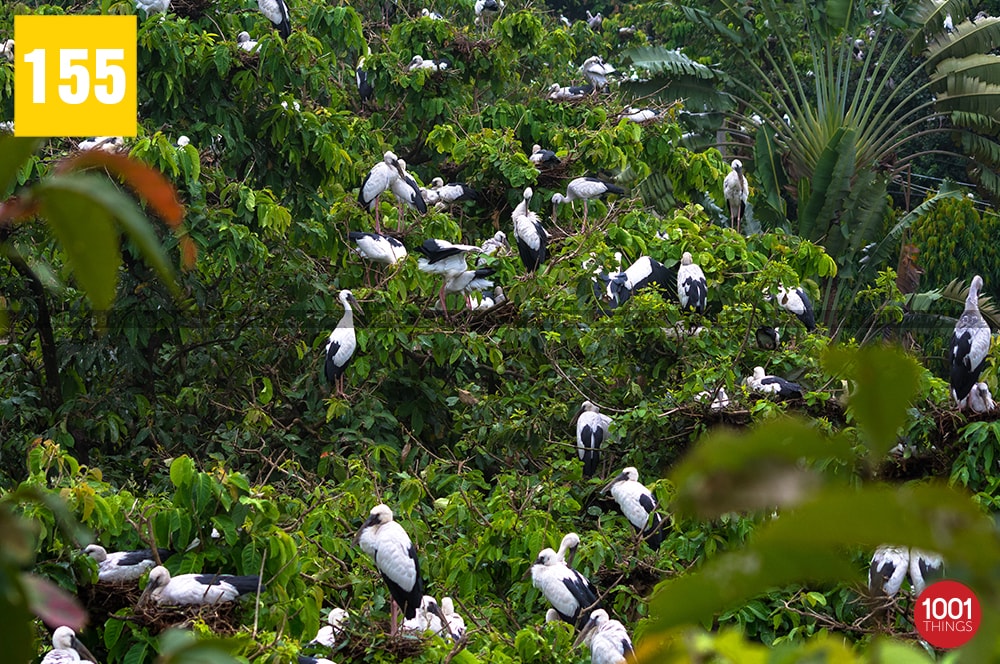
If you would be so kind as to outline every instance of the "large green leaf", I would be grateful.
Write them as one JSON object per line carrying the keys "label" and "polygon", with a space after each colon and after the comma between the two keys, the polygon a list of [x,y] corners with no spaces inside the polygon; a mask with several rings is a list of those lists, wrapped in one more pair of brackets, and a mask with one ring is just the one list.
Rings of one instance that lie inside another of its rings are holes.
{"label": "large green leaf", "polygon": [[781,162],[781,155],[774,140],[773,133],[765,126],[757,130],[754,152],[754,175],[764,196],[758,196],[757,200],[763,199],[767,206],[776,213],[780,220],[784,220],[787,214],[785,201],[782,195],[784,188],[789,182]]}
{"label": "large green leaf", "polygon": [[859,426],[865,433],[865,442],[869,448],[871,461],[873,465],[883,458],[885,454],[897,441],[897,432],[906,420],[908,407],[917,393],[921,369],[912,357],[894,349],[869,346],[855,350],[833,347],[829,348],[823,358],[824,366],[832,375],[849,379],[855,386],[849,402]]}
{"label": "large green leaf", "polygon": [[92,175],[52,176],[33,189],[32,194],[61,246],[76,279],[97,311],[108,311],[115,298],[118,269],[121,263],[118,236],[110,209],[93,196],[94,189],[111,187],[105,179]]}
{"label": "large green leaf", "polygon": [[[826,234],[827,226],[821,224],[820,213],[827,207],[827,197],[837,195],[845,188],[842,180],[844,155],[841,149],[841,142],[847,132],[844,128],[840,128],[832,135],[818,160],[812,176],[809,180],[810,192],[805,201],[805,209],[800,209],[799,220],[799,233],[802,237],[818,243]],[[849,147],[853,160],[853,142]]]}

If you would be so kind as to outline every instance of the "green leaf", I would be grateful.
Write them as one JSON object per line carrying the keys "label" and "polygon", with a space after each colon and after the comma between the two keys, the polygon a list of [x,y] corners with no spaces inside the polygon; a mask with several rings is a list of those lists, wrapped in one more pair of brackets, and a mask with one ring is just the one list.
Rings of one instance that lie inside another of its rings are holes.
{"label": "green leaf", "polygon": [[94,196],[94,189],[114,189],[105,179],[92,175],[67,175],[48,178],[36,187],[32,193],[60,244],[77,281],[86,293],[96,311],[108,311],[115,299],[118,269],[121,263],[117,233],[108,207]]}
{"label": "green leaf", "polygon": [[18,171],[22,165],[38,148],[43,140],[39,138],[16,138],[11,135],[3,134],[0,138],[0,198],[4,198],[12,192]]}
{"label": "green leaf", "polygon": [[175,487],[180,487],[190,485],[196,472],[195,465],[192,459],[186,455],[177,458],[171,463],[170,470],[170,478]]}
{"label": "green leaf", "polygon": [[922,370],[913,358],[896,349],[884,347],[868,346],[855,350],[836,347],[828,349],[823,358],[823,365],[831,374],[848,379],[855,385],[849,402],[860,428],[864,431],[872,462],[880,460],[897,441],[897,432],[905,423],[908,409],[919,388],[919,380]]}

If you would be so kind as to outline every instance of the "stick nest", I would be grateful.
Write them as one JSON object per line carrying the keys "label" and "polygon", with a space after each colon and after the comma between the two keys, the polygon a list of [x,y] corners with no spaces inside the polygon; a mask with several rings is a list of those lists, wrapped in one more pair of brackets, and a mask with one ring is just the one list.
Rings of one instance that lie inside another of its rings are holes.
{"label": "stick nest", "polygon": [[79,595],[95,624],[102,624],[123,608],[132,608],[131,615],[122,618],[151,628],[157,634],[171,627],[184,627],[196,621],[204,622],[213,632],[223,636],[233,635],[240,629],[243,611],[239,601],[216,604],[178,607],[162,606],[151,602],[141,607],[136,606],[142,593],[136,581],[117,583],[100,583],[80,588]]}
{"label": "stick nest", "polygon": [[197,19],[204,15],[206,9],[213,4],[213,0],[171,0],[170,9],[179,16],[190,19]]}

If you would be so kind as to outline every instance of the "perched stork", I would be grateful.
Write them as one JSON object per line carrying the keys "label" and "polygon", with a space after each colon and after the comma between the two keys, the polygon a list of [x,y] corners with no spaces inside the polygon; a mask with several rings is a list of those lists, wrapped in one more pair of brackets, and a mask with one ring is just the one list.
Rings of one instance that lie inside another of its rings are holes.
{"label": "perched stork", "polygon": [[707,302],[707,284],[705,276],[699,265],[693,263],[691,252],[684,252],[682,258],[677,277],[677,289],[679,301],[683,309],[693,310],[699,314],[704,314]]}
{"label": "perched stork", "polygon": [[15,39],[7,39],[0,44],[0,54],[9,62],[14,62]]}
{"label": "perched stork", "polygon": [[457,202],[477,199],[478,194],[471,186],[466,183],[451,183],[445,184],[442,178],[438,177],[432,179],[430,189],[421,189],[421,194],[427,204],[436,204],[440,206],[449,205]]}
{"label": "perched stork", "polygon": [[807,293],[803,288],[799,287],[792,289],[787,289],[781,284],[778,289],[778,301],[780,306],[796,316],[811,333],[816,329],[815,315],[812,303]]}
{"label": "perched stork", "polygon": [[642,124],[652,121],[658,118],[661,113],[657,109],[645,108],[641,109],[633,107],[629,107],[622,113],[621,117],[633,123]]}
{"label": "perched stork", "polygon": [[472,292],[493,288],[495,284],[487,278],[496,272],[496,268],[484,267],[458,273],[454,273],[445,278],[445,293],[459,293],[464,296],[467,309],[473,309],[471,298]]}
{"label": "perched stork", "polygon": [[600,31],[602,27],[603,17],[599,11],[596,15],[592,15],[590,11],[586,9],[586,22],[591,30],[596,31]]}
{"label": "perched stork", "polygon": [[723,186],[723,192],[729,208],[731,225],[739,231],[744,215],[749,193],[748,183],[744,175],[742,162],[738,159],[734,159],[731,164],[731,170],[724,179]]}
{"label": "perched stork", "polygon": [[990,392],[988,385],[984,382],[980,382],[974,385],[966,401],[966,405],[975,413],[979,414],[993,411],[997,406]]}
{"label": "perched stork", "polygon": [[[137,580],[148,570],[157,565],[151,549],[146,549],[108,553],[104,547],[96,544],[90,544],[83,551],[98,563],[98,582],[115,583]],[[168,549],[158,547],[157,552],[160,561],[164,560],[173,553]]]}
{"label": "perched stork", "polygon": [[874,598],[889,598],[894,596],[898,593],[909,570],[910,560],[909,548],[904,547],[884,545],[877,548],[873,556],[869,567],[868,580],[869,594]]}
{"label": "perched stork", "polygon": [[344,308],[344,314],[337,326],[330,334],[324,349],[325,360],[324,373],[328,382],[336,385],[337,396],[344,397],[343,384],[343,375],[353,358],[357,345],[354,324],[352,304],[362,313],[361,309],[351,291],[346,289],[340,291],[338,298]]}
{"label": "perched stork", "polygon": [[361,185],[358,197],[359,203],[370,211],[374,208],[376,221],[376,232],[381,233],[379,209],[377,205],[378,198],[387,190],[389,190],[394,181],[401,177],[401,171],[398,158],[392,151],[385,151],[382,161],[373,166]]}
{"label": "perched stork", "polygon": [[922,593],[928,583],[938,580],[943,577],[944,569],[944,559],[938,554],[911,547],[909,557],[909,575],[914,594],[918,596]]}
{"label": "perched stork", "polygon": [[722,410],[728,407],[730,403],[730,399],[725,391],[724,387],[719,387],[713,398],[712,392],[704,391],[700,392],[696,397],[700,402],[710,401],[709,406],[710,410]]}
{"label": "perched stork", "polygon": [[448,631],[453,639],[457,641],[463,639],[466,633],[466,625],[464,619],[455,610],[453,600],[449,597],[443,597],[440,604],[440,610]]}
{"label": "perched stork", "polygon": [[336,644],[336,638],[345,631],[343,626],[348,617],[348,611],[338,607],[331,609],[327,617],[327,624],[323,626],[318,630],[317,634],[309,643],[315,643],[326,647],[331,648]]}
{"label": "perched stork", "polygon": [[636,661],[631,640],[625,627],[619,621],[610,619],[608,613],[601,608],[593,612],[574,643],[574,648],[585,642],[591,649],[591,664],[622,664]]}
{"label": "perched stork", "polygon": [[141,9],[148,15],[155,13],[166,13],[170,8],[170,0],[136,0],[136,8]]}
{"label": "perched stork", "polygon": [[529,206],[533,191],[529,186],[523,192],[522,202],[517,205],[512,214],[515,236],[520,258],[527,272],[531,273],[537,271],[546,259],[548,235],[542,226],[536,213],[530,210]]}
{"label": "perched stork", "polygon": [[648,256],[641,256],[624,271],[599,276],[606,284],[604,291],[600,291],[595,282],[595,288],[600,298],[609,302],[611,310],[623,304],[636,292],[646,287],[655,286],[662,292],[668,292],[673,276],[673,272],[654,259]]}
{"label": "perched stork", "polygon": [[509,249],[509,245],[506,234],[502,231],[498,231],[491,237],[486,239],[482,244],[480,248],[481,255],[477,260],[477,266],[481,266],[485,264],[485,257],[494,256],[505,252]]}
{"label": "perched stork", "polygon": [[561,86],[557,83],[550,85],[548,98],[557,101],[570,101],[582,99],[593,93],[594,89],[593,85],[575,86]]}
{"label": "perched stork", "polygon": [[356,84],[362,103],[366,103],[371,100],[374,94],[374,90],[371,76],[365,68],[366,56],[362,56],[358,61],[355,69],[356,77]]}
{"label": "perched stork", "polygon": [[572,203],[577,200],[582,200],[584,207],[584,224],[587,224],[588,210],[588,201],[595,198],[603,198],[609,194],[623,195],[626,191],[618,186],[593,177],[580,177],[571,181],[567,186],[567,193],[563,195],[558,193],[552,197],[553,206],[565,203]]}
{"label": "perched stork", "polygon": [[445,288],[447,281],[453,276],[467,271],[466,254],[470,252],[479,252],[481,248],[470,245],[454,244],[445,240],[435,239],[428,239],[415,249],[423,255],[418,261],[418,269],[425,272],[443,275],[445,279],[439,294],[439,301],[442,309],[447,316],[447,310],[445,302]]}
{"label": "perched stork", "polygon": [[967,399],[984,368],[991,341],[990,329],[980,312],[978,304],[978,297],[983,284],[982,278],[977,274],[972,280],[966,300],[964,311],[954,329],[949,348],[951,357],[950,383],[953,397],[960,407],[964,407]]}
{"label": "perched stork", "polygon": [[594,88],[599,91],[606,87],[608,75],[609,76],[617,71],[612,65],[605,63],[601,57],[595,55],[586,59],[579,69],[583,75]]}
{"label": "perched stork", "polygon": [[41,661],[41,664],[68,664],[72,662],[94,662],[98,661],[82,643],[71,628],[66,626],[60,626],[53,632],[52,641],[53,649],[46,654]]}
{"label": "perched stork", "polygon": [[414,208],[421,214],[425,214],[427,210],[426,204],[421,194],[420,188],[406,170],[406,162],[401,158],[396,161],[400,177],[391,180],[390,189],[400,203],[397,230],[402,230],[403,222],[403,210],[405,206]]}
{"label": "perched stork", "polygon": [[579,627],[589,618],[590,611],[598,605],[596,589],[583,575],[566,565],[550,547],[541,551],[530,570],[533,586],[538,588],[556,611],[562,620]]}
{"label": "perched stork", "polygon": [[291,34],[291,28],[289,10],[284,0],[258,0],[258,7],[261,12],[275,27],[278,31],[282,39],[288,39]]}
{"label": "perched stork", "polygon": [[662,518],[656,511],[657,503],[650,490],[638,481],[638,473],[635,467],[627,467],[614,479],[602,489],[602,493],[610,491],[626,518],[654,550],[658,549],[663,539],[662,526]]}
{"label": "perched stork", "polygon": [[599,461],[600,448],[607,436],[612,419],[600,413],[600,408],[588,400],[585,400],[569,425],[576,425],[576,435],[578,456],[584,465],[583,472],[584,477],[592,477],[596,471]]}
{"label": "perched stork", "polygon": [[780,334],[776,327],[764,326],[759,326],[755,332],[755,336],[758,347],[764,350],[776,350],[780,345]]}
{"label": "perched stork", "polygon": [[420,572],[416,549],[403,527],[393,520],[393,513],[387,505],[380,504],[371,509],[370,515],[356,535],[355,542],[368,554],[372,557],[388,587],[394,602],[391,615],[391,631],[395,635],[396,627],[396,607],[401,608],[404,616],[407,620],[415,618],[423,596],[423,582]]}
{"label": "perched stork", "polygon": [[429,631],[434,634],[440,634],[444,628],[445,622],[441,610],[437,602],[432,596],[424,595],[421,599],[419,607],[414,618],[405,620],[401,628],[403,631],[421,634]]}
{"label": "perched stork", "polygon": [[537,165],[554,166],[560,164],[561,162],[554,151],[542,148],[539,144],[534,144],[532,147],[532,151],[529,157],[529,160]]}
{"label": "perched stork", "polygon": [[572,568],[576,553],[581,543],[579,535],[575,531],[567,534],[562,538],[557,554],[557,558],[569,567]]}
{"label": "perched stork", "polygon": [[248,32],[242,30],[237,37],[237,46],[244,51],[251,52],[255,51],[258,47],[258,43],[256,40],[252,40]]}
{"label": "perched stork", "polygon": [[425,8],[421,9],[421,17],[428,18],[432,20],[444,20],[444,16],[438,12]]}
{"label": "perched stork", "polygon": [[256,592],[263,587],[259,576],[242,576],[222,574],[184,574],[172,577],[164,566],[156,566],[150,572],[146,587],[137,604],[141,606],[151,600],[156,604],[173,606],[190,605],[205,605],[230,602],[245,594]]}
{"label": "perched stork", "polygon": [[425,59],[421,56],[415,55],[407,66],[407,71],[410,72],[416,71],[421,69],[435,72],[447,70],[451,63],[445,59],[438,60],[430,59]]}
{"label": "perched stork", "polygon": [[476,0],[474,7],[476,17],[474,22],[478,25],[486,26],[504,8],[505,4],[502,0]]}
{"label": "perched stork", "polygon": [[802,398],[804,390],[800,385],[772,375],[767,375],[765,370],[759,366],[754,368],[753,375],[747,378],[745,382],[751,390],[767,394],[774,394],[783,399],[796,398]]}
{"label": "perched stork", "polygon": [[350,231],[349,239],[356,244],[355,252],[366,260],[387,265],[393,265],[404,261],[408,254],[406,249],[402,242],[391,236],[374,233]]}
{"label": "perched stork", "polygon": [[479,302],[473,307],[478,310],[489,310],[501,304],[506,301],[506,297],[501,286],[495,286],[493,292],[483,291],[480,296]]}
{"label": "perched stork", "polygon": [[335,664],[333,661],[326,658],[309,656],[301,654],[297,656],[297,664]]}
{"label": "perched stork", "polygon": [[946,33],[949,34],[953,33],[955,30],[954,23],[951,14],[947,13],[944,19],[943,24],[943,28]]}
{"label": "perched stork", "polygon": [[98,149],[110,153],[116,153],[124,144],[124,139],[120,136],[99,136],[92,139],[81,141],[78,147],[82,151],[88,151]]}

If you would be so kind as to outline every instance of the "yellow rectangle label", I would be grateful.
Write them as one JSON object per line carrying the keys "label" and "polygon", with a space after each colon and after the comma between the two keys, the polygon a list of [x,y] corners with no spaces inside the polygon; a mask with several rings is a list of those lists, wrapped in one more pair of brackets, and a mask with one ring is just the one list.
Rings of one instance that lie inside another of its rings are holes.
{"label": "yellow rectangle label", "polygon": [[16,136],[75,137],[103,135],[135,136],[137,129],[137,36],[136,16],[22,16],[14,16],[16,45],[14,87]]}

